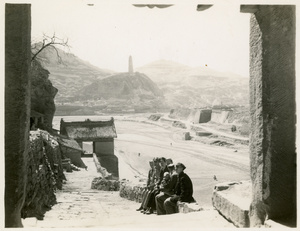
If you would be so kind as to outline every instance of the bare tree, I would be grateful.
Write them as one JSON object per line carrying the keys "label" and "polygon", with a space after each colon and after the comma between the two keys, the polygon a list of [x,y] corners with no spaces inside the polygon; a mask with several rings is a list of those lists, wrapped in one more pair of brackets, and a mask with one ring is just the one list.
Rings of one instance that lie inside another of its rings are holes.
{"label": "bare tree", "polygon": [[57,45],[59,46],[66,47],[69,49],[70,47],[68,43],[68,39],[64,40],[57,37],[56,38],[55,32],[51,37],[44,34],[43,35],[43,41],[39,43],[34,43],[31,48],[32,56],[31,61],[35,60],[40,53],[45,49],[47,48],[51,48],[54,49],[57,55],[58,61],[59,64],[63,63],[62,60],[62,59],[56,47]]}

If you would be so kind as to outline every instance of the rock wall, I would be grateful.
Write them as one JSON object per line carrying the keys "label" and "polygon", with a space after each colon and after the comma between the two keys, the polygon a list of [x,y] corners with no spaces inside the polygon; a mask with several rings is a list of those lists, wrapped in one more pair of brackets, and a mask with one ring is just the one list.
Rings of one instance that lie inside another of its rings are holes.
{"label": "rock wall", "polygon": [[278,6],[258,5],[255,12],[251,17],[250,26],[250,108],[251,123],[250,146],[250,157],[252,188],[252,193],[253,197],[250,209],[250,226],[261,226],[267,217],[274,220],[292,218],[296,218],[296,158],[295,135],[295,23],[295,6]]}
{"label": "rock wall", "polygon": [[30,48],[31,38],[31,9],[29,4],[5,4],[5,227],[22,227],[21,218],[21,209],[23,205],[25,197],[27,160],[29,144],[28,143],[30,109],[30,73],[29,75],[31,52]]}
{"label": "rock wall", "polygon": [[59,149],[59,145],[55,138],[45,131],[38,130],[30,132],[30,146],[27,158],[27,182],[25,196],[25,201],[21,213],[22,218],[31,217],[35,217],[39,220],[43,219],[44,213],[50,209],[56,202],[55,190],[62,189],[62,182],[65,178],[62,167],[61,160],[61,154]]}
{"label": "rock wall", "polygon": [[43,68],[39,62],[34,60],[32,63],[31,76],[31,109],[37,112],[44,114],[44,123],[37,126],[40,128],[51,132],[52,128],[52,123],[55,111],[55,106],[54,99],[58,91],[52,84],[49,78],[49,71]]}
{"label": "rock wall", "polygon": [[120,197],[122,197],[136,202],[141,203],[142,199],[142,194],[144,187],[145,189],[146,184],[144,183],[135,184],[127,180],[122,180],[120,183]]}

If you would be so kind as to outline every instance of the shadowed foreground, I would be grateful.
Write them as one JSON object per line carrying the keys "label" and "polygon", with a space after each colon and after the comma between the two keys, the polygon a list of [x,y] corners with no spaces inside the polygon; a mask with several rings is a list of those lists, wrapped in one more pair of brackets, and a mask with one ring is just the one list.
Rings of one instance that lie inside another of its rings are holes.
{"label": "shadowed foreground", "polygon": [[233,225],[220,216],[216,210],[209,209],[199,212],[184,214],[178,214],[165,216],[149,215],[145,215],[135,211],[138,206],[136,202],[126,200],[120,197],[118,192],[108,192],[89,189],[93,178],[99,176],[97,172],[92,158],[84,158],[83,160],[88,167],[88,171],[82,170],[78,172],[65,173],[68,180],[61,191],[57,191],[57,199],[58,203],[50,211],[45,214],[44,220],[38,221],[34,218],[28,218],[22,221],[25,228],[30,227],[48,228],[63,227],[118,227],[127,228],[131,227],[140,228],[138,227],[158,228],[169,227],[167,228],[194,227],[233,227]]}

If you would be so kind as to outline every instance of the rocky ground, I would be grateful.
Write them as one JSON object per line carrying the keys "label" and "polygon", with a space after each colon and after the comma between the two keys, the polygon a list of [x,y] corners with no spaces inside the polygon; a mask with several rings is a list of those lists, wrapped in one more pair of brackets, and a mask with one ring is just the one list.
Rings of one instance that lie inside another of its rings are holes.
{"label": "rocky ground", "polygon": [[[62,190],[57,192],[57,204],[45,215],[44,220],[38,221],[34,218],[28,218],[22,221],[25,228],[69,228],[73,227],[80,228],[126,228],[134,229],[145,228],[165,228],[172,229],[183,228],[187,229],[211,227],[233,227],[233,225],[220,216],[217,211],[207,207],[203,211],[186,214],[179,214],[162,216],[152,215],[145,215],[134,210],[140,205],[135,202],[124,199],[120,197],[118,192],[110,192],[94,190],[90,189],[91,182],[98,174],[92,158],[84,158],[84,162],[88,167],[88,171],[82,170],[78,172],[66,173],[67,181]],[[121,165],[125,163],[120,162]]]}

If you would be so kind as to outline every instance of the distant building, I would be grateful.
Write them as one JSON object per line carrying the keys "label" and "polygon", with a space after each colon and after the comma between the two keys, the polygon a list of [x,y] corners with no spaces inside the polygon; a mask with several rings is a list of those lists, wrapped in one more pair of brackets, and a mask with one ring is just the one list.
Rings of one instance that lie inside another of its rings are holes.
{"label": "distant building", "polygon": [[82,148],[82,142],[93,142],[93,151],[97,156],[102,167],[106,168],[108,172],[112,173],[114,177],[119,177],[118,166],[118,158],[114,154],[114,138],[117,138],[117,135],[114,123],[113,116],[110,120],[94,121],[87,119],[86,121],[70,122],[65,122],[62,118],[60,124],[60,134],[72,139],[76,140]]}

